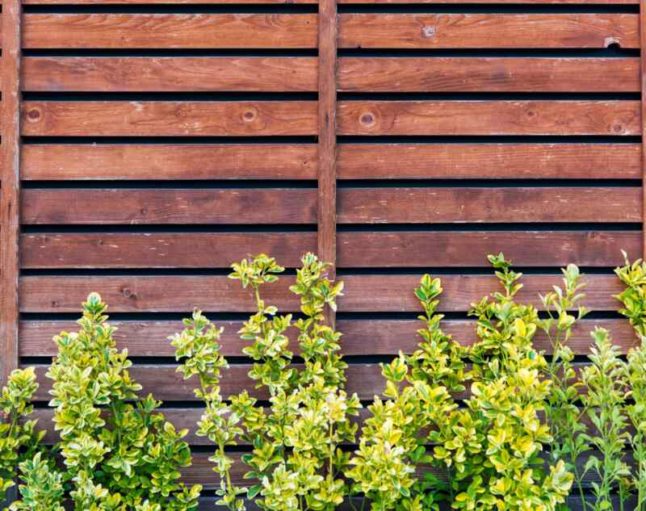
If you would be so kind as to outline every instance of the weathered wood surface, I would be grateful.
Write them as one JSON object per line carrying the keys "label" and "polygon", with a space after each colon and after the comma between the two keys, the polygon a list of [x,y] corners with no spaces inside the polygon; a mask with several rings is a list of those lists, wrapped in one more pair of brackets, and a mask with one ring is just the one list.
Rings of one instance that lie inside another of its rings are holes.
{"label": "weathered wood surface", "polygon": [[33,13],[25,16],[23,46],[28,49],[81,48],[299,48],[317,48],[317,17],[312,14],[200,14],[149,14],[139,13],[37,14]]}
{"label": "weathered wood surface", "polygon": [[341,16],[339,45],[343,48],[604,48],[616,43],[624,48],[639,48],[639,16],[635,14],[535,14],[434,14],[354,13]]}
{"label": "weathered wood surface", "polygon": [[82,194],[76,190],[54,189],[27,189],[22,192],[23,205],[22,212],[24,224],[68,224],[72,225],[93,224],[126,224],[312,224],[316,222],[316,189],[241,189],[85,189]]}
{"label": "weathered wood surface", "polygon": [[[436,144],[359,144],[345,143],[338,146],[337,174],[339,179],[533,179],[642,179],[642,144],[572,143]],[[81,144],[31,144],[23,147],[22,176],[23,180],[132,180],[175,179],[184,180],[219,179],[316,179],[317,149],[314,144],[219,144],[205,145],[157,144],[153,145]]]}
{"label": "weathered wood surface", "polygon": [[[342,224],[427,223],[506,223],[510,221],[534,223],[549,222],[602,222],[606,223],[641,222],[641,187],[514,187],[498,188],[478,187],[446,188],[345,188],[338,191],[338,222]],[[24,223],[30,225],[188,224],[315,224],[316,191],[308,189],[284,189],[85,189],[82,194],[73,189],[25,189],[22,194],[22,214]]]}
{"label": "weathered wood surface", "polygon": [[340,179],[498,179],[641,179],[641,144],[578,144],[566,143],[520,144],[516,143],[494,144],[466,144],[462,143],[446,144],[344,144],[340,145],[338,166]]}
{"label": "weathered wood surface", "polygon": [[512,187],[490,188],[481,187],[445,188],[403,188],[364,188],[344,189],[339,192],[339,224],[423,223],[464,222],[474,223],[545,222],[641,222],[641,187],[606,188],[602,187]]}
{"label": "weathered wood surface", "polygon": [[26,101],[22,105],[22,134],[30,136],[244,136],[281,135],[316,135],[316,101],[237,101],[233,102],[191,101]]}
{"label": "weathered wood surface", "polygon": [[[336,326],[343,335],[341,342],[343,356],[363,356],[367,355],[386,356],[396,355],[400,352],[413,353],[421,339],[416,332],[425,326],[419,321],[407,319],[347,319],[339,318]],[[174,350],[167,337],[184,329],[180,320],[114,320],[109,323],[116,328],[115,338],[120,348],[127,348],[131,357],[174,357]],[[72,320],[23,320],[20,325],[20,356],[44,357],[56,355],[56,346],[52,339],[62,331],[76,331],[79,327]],[[607,329],[612,333],[613,339],[623,354],[636,345],[638,341],[633,329],[625,319],[583,319],[574,330],[569,345],[576,354],[588,354],[592,343],[590,333],[596,325]],[[242,349],[250,343],[240,339],[237,333],[242,326],[242,321],[213,319],[214,323],[224,328],[221,340],[223,355],[230,357],[243,356]],[[467,346],[476,342],[475,320],[452,320],[443,320],[442,328],[457,341]],[[535,347],[551,355],[551,343],[544,333],[538,332],[535,339]],[[288,334],[296,351],[296,331],[289,330]]]}
{"label": "weathered wood surface", "polygon": [[[403,232],[342,232],[338,234],[338,263],[341,268],[433,267],[486,267],[488,263],[483,255],[502,251],[520,267],[564,266],[573,261],[582,266],[606,268],[621,265],[624,261],[619,249],[625,250],[632,259],[640,256],[642,234],[637,231],[491,231]],[[315,233],[152,233],[71,233],[23,234],[21,240],[21,258],[23,269],[134,268],[227,268],[233,261],[245,256],[261,253],[273,254],[286,267],[300,266],[300,255],[316,249]]]}
{"label": "weathered wood surface", "polygon": [[344,57],[339,60],[338,87],[345,92],[535,92],[640,92],[639,58],[568,58],[470,57]]}
{"label": "weathered wood surface", "polygon": [[20,78],[22,22],[22,8],[19,0],[4,0],[3,5],[3,13],[0,24],[2,31],[2,56],[0,65],[2,102],[0,108],[0,136],[2,140],[2,149],[0,179],[0,353],[0,384],[6,381],[10,373],[18,364],[18,325],[19,315],[18,292],[18,281],[20,272],[19,245],[20,220],[19,216],[20,206]]}
{"label": "weathered wood surface", "polygon": [[570,100],[552,101],[548,100],[522,101],[364,101],[344,101],[339,103],[339,134],[344,135],[616,135],[641,135],[640,101],[576,101]]}
{"label": "weathered wood surface", "polygon": [[[236,91],[301,92],[317,90],[317,59],[313,57],[96,57],[29,57],[24,60],[22,89],[26,91],[121,92],[191,92]],[[613,67],[625,79],[629,78],[630,65]]]}
{"label": "weathered wood surface", "polygon": [[[241,290],[239,284],[224,276],[195,275],[188,276],[21,276],[20,297],[21,313],[76,313],[90,291],[98,291],[109,305],[112,312],[171,312],[186,313],[196,307],[207,312],[255,312],[255,302],[249,292]],[[339,312],[418,312],[420,307],[412,292],[419,282],[420,274],[403,275],[344,275],[344,296],[339,299]],[[471,304],[499,287],[495,277],[488,275],[468,275],[442,275],[443,292],[440,311],[457,312],[468,310]],[[593,310],[617,310],[615,295],[622,291],[622,286],[613,275],[586,275],[586,304]],[[526,275],[519,298],[540,307],[539,293],[546,293],[555,285],[562,285],[559,275]],[[299,306],[296,297],[287,290],[293,279],[286,277],[266,290],[266,299],[284,311],[296,311]]]}
{"label": "weathered wood surface", "polygon": [[[148,144],[144,145],[132,144],[123,145],[115,144],[90,145],[86,144],[49,144],[45,145],[28,145],[23,148],[23,180],[161,180],[172,179],[180,180],[265,179],[316,180],[317,150],[315,144],[220,144],[216,145],[188,144]],[[633,168],[632,161],[640,156],[633,151],[627,150],[622,146],[616,151],[621,153],[622,169],[629,173]],[[605,161],[600,153],[596,165],[603,168],[612,164],[609,158]],[[572,165],[576,165],[574,155],[572,155]]]}

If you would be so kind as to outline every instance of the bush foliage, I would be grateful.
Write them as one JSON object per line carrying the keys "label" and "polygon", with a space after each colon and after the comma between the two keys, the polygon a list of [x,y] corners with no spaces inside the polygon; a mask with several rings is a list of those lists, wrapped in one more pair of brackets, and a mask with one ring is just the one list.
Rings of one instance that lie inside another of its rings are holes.
{"label": "bush foliage", "polygon": [[[543,312],[519,299],[523,278],[501,254],[489,257],[501,288],[470,306],[477,340],[468,346],[444,332],[439,308],[442,290],[441,280],[425,274],[415,292],[421,308],[418,348],[381,365],[385,386],[362,414],[358,395],[347,393],[341,334],[329,318],[344,287],[328,278],[328,266],[312,254],[306,254],[290,291],[301,301],[298,314],[284,314],[264,299],[264,287],[276,281],[284,270],[272,257],[262,255],[233,264],[231,277],[252,295],[256,309],[239,331],[257,392],[224,395],[221,387],[229,366],[220,346],[222,330],[199,311],[184,321],[184,330],[170,338],[183,376],[195,382],[195,395],[205,405],[195,433],[213,443],[211,460],[218,482],[216,503],[232,511],[244,511],[250,502],[261,509],[276,511],[332,511],[345,503],[356,509],[414,511],[447,509],[474,511],[502,510],[547,511],[567,509],[568,494],[591,495],[583,505],[586,510],[631,509],[646,511],[646,263],[638,259],[615,270],[625,289],[616,298],[640,341],[623,357],[606,329],[593,328],[587,364],[580,365],[570,344],[586,313],[583,277],[573,264],[563,270],[563,283],[540,296]],[[78,331],[55,337],[58,352],[46,375],[50,380],[56,442],[47,442],[32,415],[38,383],[34,369],[15,370],[0,395],[0,500],[16,482],[19,493],[9,510],[180,511],[197,509],[201,486],[186,487],[180,473],[192,462],[185,431],[179,431],[164,418],[154,397],[140,395],[141,386],[130,377],[128,351],[118,351],[101,297],[93,292],[84,304]],[[231,475],[236,463],[245,465],[245,485]],[[548,351],[541,351],[535,342],[537,334],[548,340]]]}

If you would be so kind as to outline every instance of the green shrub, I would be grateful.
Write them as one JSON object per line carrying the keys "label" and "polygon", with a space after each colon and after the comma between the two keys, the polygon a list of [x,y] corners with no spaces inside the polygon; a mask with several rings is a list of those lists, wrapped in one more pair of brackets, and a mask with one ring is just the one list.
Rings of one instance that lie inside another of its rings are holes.
{"label": "green shrub", "polygon": [[[220,330],[212,325],[197,311],[185,324],[187,329],[172,338],[185,379],[197,374],[200,384],[195,394],[205,401],[206,407],[197,432],[213,441],[217,449],[213,457],[214,469],[220,476],[219,503],[235,511],[245,509],[243,497],[253,498],[263,510],[334,510],[349,492],[343,476],[350,457],[340,449],[342,443],[354,443],[357,427],[350,417],[357,415],[360,405],[357,395],[348,396],[344,390],[346,365],[340,357],[340,334],[326,322],[326,307],[335,308],[335,298],[341,294],[342,285],[332,283],[326,276],[327,266],[310,253],[302,258],[303,267],[297,272],[296,282],[289,290],[300,297],[301,318],[294,320],[291,315],[279,315],[275,306],[265,304],[259,289],[265,284],[275,282],[283,269],[271,258],[263,255],[233,265],[232,278],[240,281],[244,288],[251,288],[257,309],[240,331],[241,338],[250,342],[243,353],[254,361],[248,376],[256,382],[256,389],[267,392],[268,408],[261,407],[256,398],[246,392],[230,397],[230,404],[224,404],[218,385],[226,362],[219,353]],[[252,452],[241,457],[249,469],[245,477],[253,484],[247,489],[234,487],[230,477],[231,459],[224,449],[243,442],[253,446]],[[302,364],[294,365],[287,331],[293,328],[296,332]]]}
{"label": "green shrub", "polygon": [[[114,330],[107,322],[106,306],[94,292],[83,305],[83,317],[79,320],[80,330],[76,333],[63,332],[55,338],[59,351],[46,376],[53,380],[51,405],[54,409],[54,424],[60,438],[51,451],[41,446],[33,456],[23,456],[19,467],[20,499],[11,506],[12,510],[60,511],[67,501],[78,511],[186,511],[197,508],[200,486],[189,488],[179,481],[181,468],[190,466],[191,456],[188,444],[183,439],[187,431],[177,431],[157,410],[159,403],[150,396],[140,399],[137,394],[141,387],[131,379],[128,369],[131,365],[126,351],[118,352],[113,336]],[[30,411],[28,404],[36,387],[32,371],[16,372],[4,394],[18,416]],[[34,428],[33,422],[27,422],[24,431],[31,433]],[[58,461],[58,454],[62,460],[62,467]],[[14,463],[13,474],[18,470]]]}

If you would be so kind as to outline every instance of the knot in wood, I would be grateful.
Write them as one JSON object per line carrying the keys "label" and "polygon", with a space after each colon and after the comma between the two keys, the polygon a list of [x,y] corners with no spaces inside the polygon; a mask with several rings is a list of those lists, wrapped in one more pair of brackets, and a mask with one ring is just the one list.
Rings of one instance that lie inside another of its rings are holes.
{"label": "knot in wood", "polygon": [[428,25],[423,27],[422,28],[422,33],[423,37],[428,38],[433,38],[436,34],[436,27],[433,25]]}
{"label": "knot in wood", "polygon": [[27,114],[27,118],[32,121],[36,121],[40,119],[41,115],[41,112],[39,108],[33,108],[29,110]]}
{"label": "knot in wood", "polygon": [[373,114],[368,112],[361,115],[360,120],[361,124],[368,126],[374,125],[375,119]]}

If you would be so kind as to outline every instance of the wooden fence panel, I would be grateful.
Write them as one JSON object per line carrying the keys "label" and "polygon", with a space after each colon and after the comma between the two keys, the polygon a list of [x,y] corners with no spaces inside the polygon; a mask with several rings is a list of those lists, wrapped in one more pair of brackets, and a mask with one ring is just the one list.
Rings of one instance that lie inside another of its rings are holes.
{"label": "wooden fence panel", "polygon": [[[588,353],[592,325],[609,327],[624,354],[637,341],[629,325],[617,315],[614,295],[622,290],[611,270],[623,262],[622,248],[634,259],[644,254],[643,47],[645,0],[593,0],[90,0],[23,0],[24,14],[16,13],[17,0],[4,0],[2,19],[2,157],[0,209],[2,321],[2,370],[37,363],[43,384],[37,399],[47,400],[44,360],[55,355],[54,333],[75,327],[72,320],[89,291],[99,291],[111,307],[119,345],[136,357],[132,374],[167,403],[167,415],[180,426],[192,428],[199,414],[190,386],[177,375],[168,336],[181,327],[180,318],[198,306],[224,326],[223,351],[233,358],[225,393],[251,387],[237,329],[255,305],[251,295],[225,276],[231,261],[264,251],[289,268],[287,277],[268,288],[267,301],[293,313],[299,305],[288,289],[302,253],[316,250],[332,263],[346,287],[335,320],[342,333],[350,387],[368,401],[383,388],[377,362],[415,349],[419,306],[412,292],[424,271],[441,275],[445,292],[440,307],[447,314],[446,329],[466,345],[475,342],[474,322],[467,314],[471,303],[497,288],[485,255],[502,251],[527,273],[521,298],[540,307],[538,295],[560,282],[560,267],[574,261],[587,272],[586,305],[596,313],[575,331],[571,344],[578,355]],[[185,477],[212,489],[217,481],[201,451]],[[537,347],[549,351],[549,340],[538,336]],[[191,444],[205,445],[192,431]],[[44,421],[52,411],[37,411]]]}

